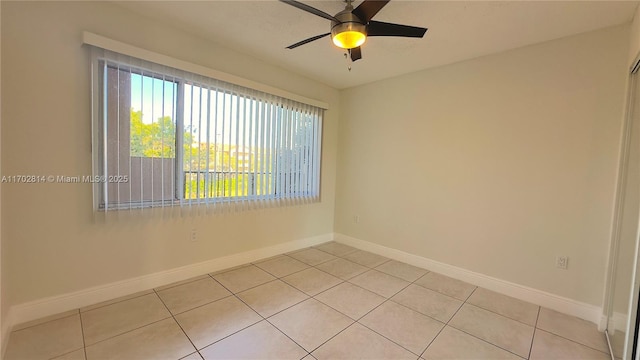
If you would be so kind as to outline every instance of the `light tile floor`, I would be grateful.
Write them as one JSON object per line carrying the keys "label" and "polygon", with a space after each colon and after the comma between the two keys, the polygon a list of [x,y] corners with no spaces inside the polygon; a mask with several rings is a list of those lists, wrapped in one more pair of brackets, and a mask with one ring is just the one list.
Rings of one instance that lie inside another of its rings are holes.
{"label": "light tile floor", "polygon": [[17,326],[11,335],[6,355],[6,360],[23,359],[114,359],[127,360],[150,359],[306,359],[425,359],[609,359],[605,337],[591,323],[390,259],[333,242],[321,245],[94,305]]}

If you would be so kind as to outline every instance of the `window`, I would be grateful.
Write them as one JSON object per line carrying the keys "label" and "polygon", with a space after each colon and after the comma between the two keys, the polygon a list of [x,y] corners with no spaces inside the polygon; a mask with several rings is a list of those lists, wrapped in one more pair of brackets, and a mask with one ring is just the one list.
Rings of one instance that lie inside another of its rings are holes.
{"label": "window", "polygon": [[246,204],[274,201],[317,200],[319,196],[322,109],[276,96],[191,73],[102,50],[94,58],[94,205],[96,209],[111,210],[196,204],[242,203]]}

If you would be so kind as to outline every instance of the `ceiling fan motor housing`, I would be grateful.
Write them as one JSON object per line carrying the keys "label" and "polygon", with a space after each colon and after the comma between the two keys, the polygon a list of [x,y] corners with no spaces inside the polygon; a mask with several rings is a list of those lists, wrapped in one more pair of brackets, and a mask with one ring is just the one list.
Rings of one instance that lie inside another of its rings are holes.
{"label": "ceiling fan motor housing", "polygon": [[367,33],[366,30],[366,25],[355,15],[350,10],[346,9],[334,16],[340,22],[331,21],[331,34],[334,44],[342,48],[349,49],[357,47],[363,44],[366,38]]}

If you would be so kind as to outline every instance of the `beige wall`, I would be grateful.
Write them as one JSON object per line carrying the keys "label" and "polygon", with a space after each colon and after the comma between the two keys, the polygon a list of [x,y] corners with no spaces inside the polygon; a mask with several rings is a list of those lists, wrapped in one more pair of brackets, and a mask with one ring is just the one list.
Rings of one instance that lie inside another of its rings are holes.
{"label": "beige wall", "polygon": [[[587,303],[601,305],[613,205],[625,85],[629,28],[622,26],[562,39],[382,81],[342,91],[336,210],[336,232]],[[555,269],[555,255],[566,255],[570,258],[568,270]],[[353,221],[355,214],[361,218],[359,224]]]}
{"label": "beige wall", "polygon": [[636,10],[631,26],[630,37],[630,42],[629,57],[628,62],[630,66],[637,58],[640,53],[640,5]]}
{"label": "beige wall", "polygon": [[[81,175],[91,173],[90,141],[91,137],[89,51],[81,45],[81,33],[85,30],[302,95],[329,103],[331,108],[326,114],[324,123],[322,201],[316,204],[195,218],[148,218],[120,223],[98,224],[92,220],[92,193],[90,184],[67,184],[5,185],[2,199],[3,253],[11,254],[2,266],[12,277],[9,290],[10,304],[16,304],[173,268],[248,250],[333,232],[339,92],[326,86],[171,28],[169,24],[158,23],[109,3],[75,2],[56,3],[2,2],[2,170],[3,174],[40,174]],[[199,241],[193,243],[188,240],[191,228],[197,228]]]}

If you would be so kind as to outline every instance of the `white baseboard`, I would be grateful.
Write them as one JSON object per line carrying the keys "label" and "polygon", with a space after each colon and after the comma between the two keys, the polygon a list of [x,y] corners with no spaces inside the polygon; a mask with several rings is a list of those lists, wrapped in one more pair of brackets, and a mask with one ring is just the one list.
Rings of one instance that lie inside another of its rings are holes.
{"label": "white baseboard", "polygon": [[288,242],[240,253],[209,260],[202,262],[121,281],[89,288],[74,292],[42,299],[12,306],[9,311],[6,327],[2,329],[3,341],[9,334],[9,330],[15,325],[108,300],[184,280],[217,271],[300,249],[333,240],[333,234],[322,235]]}
{"label": "white baseboard", "polygon": [[335,241],[363,250],[367,251],[429,270],[497,292],[512,297],[590,321],[598,325],[599,329],[603,327],[602,320],[603,308],[560,296],[540,290],[524,286],[440,262],[363,240],[337,233],[333,235]]}
{"label": "white baseboard", "polygon": [[602,321],[602,308],[499,279],[377,244],[336,233],[301,239],[223,257],[147,275],[90,288],[66,294],[50,297],[12,306],[3,322],[1,330],[2,342],[1,354],[4,354],[11,329],[15,325],[119,297],[154,288],[201,275],[252,262],[265,258],[334,240],[338,242],[429,270],[529,302],[590,321],[600,325]]}

